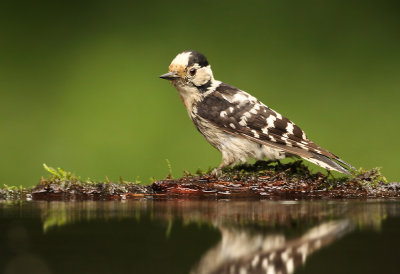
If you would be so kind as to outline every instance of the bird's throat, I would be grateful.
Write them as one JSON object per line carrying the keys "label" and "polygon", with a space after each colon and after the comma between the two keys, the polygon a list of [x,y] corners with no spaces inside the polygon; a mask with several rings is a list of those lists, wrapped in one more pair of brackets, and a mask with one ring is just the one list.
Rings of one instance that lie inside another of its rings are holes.
{"label": "bird's throat", "polygon": [[195,104],[201,99],[201,95],[198,91],[196,87],[192,86],[188,86],[176,85],[175,86],[179,93],[180,97],[186,108],[189,114],[190,114],[193,109],[194,104]]}

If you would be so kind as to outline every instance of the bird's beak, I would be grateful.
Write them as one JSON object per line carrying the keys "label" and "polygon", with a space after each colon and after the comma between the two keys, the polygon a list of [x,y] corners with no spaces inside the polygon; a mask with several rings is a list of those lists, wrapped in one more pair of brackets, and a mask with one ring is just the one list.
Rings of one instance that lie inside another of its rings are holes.
{"label": "bird's beak", "polygon": [[177,78],[179,78],[179,74],[178,76],[175,72],[168,72],[168,73],[161,75],[160,78],[168,80],[173,80]]}

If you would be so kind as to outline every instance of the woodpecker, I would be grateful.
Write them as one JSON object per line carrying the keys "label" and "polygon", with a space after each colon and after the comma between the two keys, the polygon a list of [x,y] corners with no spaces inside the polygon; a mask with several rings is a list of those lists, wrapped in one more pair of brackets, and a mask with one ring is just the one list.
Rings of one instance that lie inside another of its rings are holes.
{"label": "woodpecker", "polygon": [[209,63],[204,55],[194,50],[188,50],[178,54],[170,64],[168,73],[161,75],[160,78],[169,80],[178,91],[190,117],[199,132],[205,137],[208,142],[222,153],[222,162],[216,170],[217,174],[221,172],[222,168],[245,162],[251,158],[258,160],[268,159],[275,160],[296,156],[302,158],[328,170],[333,170],[346,174],[350,174],[349,169],[356,169],[332,153],[322,148],[307,138],[305,132],[292,122],[267,106],[246,92],[228,84],[215,80]]}

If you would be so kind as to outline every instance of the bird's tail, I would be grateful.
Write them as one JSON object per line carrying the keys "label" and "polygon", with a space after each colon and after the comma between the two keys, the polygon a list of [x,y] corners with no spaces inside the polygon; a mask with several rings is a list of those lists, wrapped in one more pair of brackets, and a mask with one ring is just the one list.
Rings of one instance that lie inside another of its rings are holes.
{"label": "bird's tail", "polygon": [[312,152],[311,151],[312,156],[305,159],[323,168],[330,170],[335,170],[335,171],[349,175],[351,175],[350,171],[348,170],[351,169],[357,171],[353,166],[345,162],[339,158],[332,159],[324,155],[319,154]]}

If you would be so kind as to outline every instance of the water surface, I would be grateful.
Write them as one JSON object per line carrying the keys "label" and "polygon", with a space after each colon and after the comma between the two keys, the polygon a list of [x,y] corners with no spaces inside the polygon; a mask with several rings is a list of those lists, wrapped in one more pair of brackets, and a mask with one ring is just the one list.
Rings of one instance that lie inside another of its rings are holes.
{"label": "water surface", "polygon": [[57,202],[34,201],[20,202],[1,202],[0,207],[0,273],[217,273],[400,273],[398,265],[400,252],[400,201],[322,201],[208,200],[188,200],[180,199],[166,200],[96,201]]}

